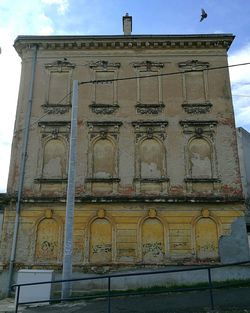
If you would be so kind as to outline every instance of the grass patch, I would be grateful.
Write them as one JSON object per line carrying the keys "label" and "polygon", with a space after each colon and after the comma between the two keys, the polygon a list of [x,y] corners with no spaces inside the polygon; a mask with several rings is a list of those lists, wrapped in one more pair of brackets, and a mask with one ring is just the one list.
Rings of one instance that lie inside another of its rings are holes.
{"label": "grass patch", "polygon": [[[134,295],[153,294],[167,293],[178,292],[188,292],[202,290],[206,290],[210,287],[208,283],[199,283],[195,284],[187,284],[164,286],[140,287],[141,288],[122,290],[111,290],[109,294],[107,290],[81,290],[73,291],[71,296],[69,300],[75,300],[101,298],[110,296],[113,297]],[[216,289],[225,289],[237,287],[250,287],[250,280],[228,280],[226,281],[213,281],[212,286]],[[58,291],[52,294],[55,300],[60,298],[60,292]]]}

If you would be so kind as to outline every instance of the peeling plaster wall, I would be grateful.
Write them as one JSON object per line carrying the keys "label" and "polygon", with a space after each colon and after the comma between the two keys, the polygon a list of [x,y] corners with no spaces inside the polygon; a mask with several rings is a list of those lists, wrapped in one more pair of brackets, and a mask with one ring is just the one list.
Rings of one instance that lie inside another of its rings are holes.
{"label": "peeling plaster wall", "polygon": [[222,264],[223,263],[237,262],[246,261],[250,259],[249,251],[248,238],[247,236],[246,225],[244,217],[239,217],[232,223],[230,235],[226,235],[222,236],[219,240],[219,253]]}
{"label": "peeling plaster wall", "polygon": [[[131,80],[106,84],[92,84],[81,85],[79,91],[77,174],[76,180],[77,186],[76,193],[80,195],[89,192],[105,193],[132,196],[139,192],[134,183],[135,175],[150,178],[170,178],[168,187],[159,182],[151,182],[151,186],[141,186],[147,195],[152,188],[154,194],[164,193],[175,196],[185,196],[188,188],[184,179],[189,176],[192,169],[194,178],[216,178],[222,181],[215,187],[212,183],[203,181],[196,182],[190,190],[194,196],[217,194],[221,196],[232,196],[241,197],[241,191],[233,112],[228,71],[214,71],[185,73],[185,69],[189,69],[191,64],[194,69],[204,66],[210,67],[227,65],[226,47],[211,48],[205,45],[198,49],[195,45],[185,49],[167,47],[160,49],[144,46],[139,49],[125,49],[119,37],[111,39],[117,44],[107,48],[100,37],[97,45],[90,50],[82,49],[65,49],[67,42],[60,45],[61,49],[47,48],[47,44],[38,49],[38,53],[34,86],[34,98],[31,118],[36,120],[46,112],[50,112],[43,121],[52,125],[36,123],[30,130],[24,186],[24,194],[28,196],[65,195],[66,189],[65,182],[51,181],[48,173],[55,173],[54,178],[58,178],[58,172],[65,176],[65,160],[58,160],[57,152],[47,151],[47,156],[55,156],[51,160],[46,158],[42,141],[51,137],[63,137],[67,142],[70,129],[61,125],[70,121],[70,100],[69,96],[60,106],[56,103],[62,90],[69,94],[73,79],[110,79],[123,77],[138,76],[138,80]],[[115,130],[102,125],[92,135],[112,136],[115,152],[110,159],[106,157],[107,172],[103,171],[103,166],[96,157],[92,161],[87,157],[90,153],[91,131],[87,125],[90,120],[100,123],[115,121],[122,124]],[[23,64],[16,120],[16,129],[22,129],[27,100],[31,66],[31,54],[29,49],[20,48]],[[185,131],[180,124],[181,120],[202,121],[214,121],[218,124],[210,132],[201,125],[188,130],[188,140],[196,136],[195,129],[202,128],[197,145],[201,144],[204,137],[209,136],[211,140],[208,147],[192,147],[193,157],[189,159],[184,135]],[[151,137],[152,142],[156,139],[160,141],[160,155],[141,158],[142,163],[140,171],[135,168],[140,156],[135,147],[136,135]],[[17,189],[19,156],[22,135],[14,137],[8,188],[8,192],[14,194]],[[163,120],[168,126],[160,130],[147,125],[139,135],[131,124],[136,121],[155,123]],[[98,188],[87,188],[85,178],[119,178],[119,187],[111,183],[98,182]],[[143,80],[139,76],[179,71],[180,75],[156,77]],[[42,168],[47,180],[41,180]],[[142,42],[150,39],[141,37]],[[87,66],[77,66],[83,63]],[[197,83],[201,88],[196,88]],[[92,172],[92,177],[87,176]]]}
{"label": "peeling plaster wall", "polygon": [[[221,235],[219,254],[224,263],[229,252],[238,261],[239,248],[242,256],[247,256],[247,249],[243,254],[247,240],[246,233],[242,232],[243,222],[243,210],[235,210],[236,206],[221,204],[206,204],[205,208],[200,204],[166,204],[155,203],[147,204],[139,203],[126,203],[120,204],[116,203],[88,204],[76,204],[75,213],[73,262],[75,266],[85,267],[92,266],[125,266],[133,264],[165,265],[177,262],[189,262],[194,263],[218,261],[218,239]],[[61,268],[63,247],[63,233],[65,218],[65,208],[63,204],[27,204],[23,205],[17,247],[16,262],[22,267],[26,265],[33,267],[40,266]],[[8,253],[10,249],[12,232],[14,224],[14,211],[6,211],[5,224],[1,249],[3,266],[8,267]],[[234,221],[233,228],[231,233],[231,225]]]}
{"label": "peeling plaster wall", "polygon": [[[240,127],[238,128],[237,129],[237,139],[239,158],[240,166],[241,178],[244,196],[245,198],[247,210],[246,213],[246,221],[249,228],[249,235],[248,235],[250,238],[250,163],[249,159],[250,151],[250,133],[245,130],[244,128]],[[250,244],[250,239],[249,242]]]}
{"label": "peeling plaster wall", "polygon": [[4,212],[2,207],[1,206],[0,204],[0,241],[1,243],[2,232],[3,224],[3,220]]}
{"label": "peeling plaster wall", "polygon": [[[71,101],[68,96],[59,104],[60,98],[71,93],[72,80],[86,81],[133,77],[137,79],[113,81],[109,84],[83,84],[79,86],[79,96],[76,179],[76,206],[75,210],[73,260],[75,270],[90,272],[96,269],[101,272],[116,268],[158,266],[187,262],[197,264],[239,259],[239,252],[246,257],[242,218],[244,213],[234,120],[228,69],[209,71],[212,67],[227,67],[227,51],[233,39],[230,35],[150,36],[75,37],[25,37],[16,41],[15,47],[22,59],[22,72],[16,118],[15,130],[22,130],[28,99],[32,57],[31,48],[34,43],[38,48],[31,121],[40,121],[30,128],[15,265],[16,267],[53,268],[60,271],[62,267],[63,243],[70,129]],[[8,188],[10,203],[5,212],[1,246],[1,259],[4,271],[8,267],[15,217],[15,195],[19,178],[19,159],[22,142],[21,132],[17,132],[13,139]],[[143,80],[140,76],[173,72],[180,75],[161,75]]]}

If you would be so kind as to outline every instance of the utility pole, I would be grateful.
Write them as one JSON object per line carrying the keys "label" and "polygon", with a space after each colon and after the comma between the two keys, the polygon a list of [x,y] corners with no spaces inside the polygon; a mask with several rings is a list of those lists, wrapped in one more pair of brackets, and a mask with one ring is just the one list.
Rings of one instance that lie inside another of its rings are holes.
{"label": "utility pole", "polygon": [[[77,122],[78,100],[78,80],[74,80],[73,83],[72,106],[71,119],[70,146],[69,156],[68,177],[67,192],[66,213],[65,222],[64,245],[63,270],[63,275],[62,280],[72,279],[72,261],[73,239],[74,210],[75,200],[75,174],[76,166],[77,144]],[[71,282],[62,282],[62,292],[61,297],[66,298],[70,297],[71,293]]]}

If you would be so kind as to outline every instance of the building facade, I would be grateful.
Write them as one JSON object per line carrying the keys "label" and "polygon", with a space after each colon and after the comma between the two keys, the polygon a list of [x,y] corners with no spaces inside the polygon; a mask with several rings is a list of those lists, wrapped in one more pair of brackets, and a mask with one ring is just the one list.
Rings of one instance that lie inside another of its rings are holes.
{"label": "building facade", "polygon": [[250,150],[250,133],[245,129],[241,127],[239,127],[235,130],[237,130],[237,140],[239,157],[240,165],[241,178],[242,182],[243,192],[245,198],[246,212],[245,216],[246,220],[247,229],[249,245],[250,247],[250,164],[249,160]]}
{"label": "building facade", "polygon": [[230,34],[192,35],[126,35],[120,36],[19,36],[16,40],[14,46],[22,61],[22,68],[7,192],[8,203],[5,207],[1,245],[1,257],[2,271],[8,270],[15,224],[17,195],[20,188],[21,163],[20,154],[24,145],[24,134],[27,130],[27,151],[23,151],[25,159],[17,241],[13,263],[15,268],[52,268],[58,270],[62,269],[70,128],[72,81],[79,80],[75,211],[73,241],[73,269],[81,272],[104,271],[120,268],[133,268],[179,264],[242,261],[249,258],[244,216],[244,207],[238,159],[235,127],[227,59],[227,51],[235,37]]}

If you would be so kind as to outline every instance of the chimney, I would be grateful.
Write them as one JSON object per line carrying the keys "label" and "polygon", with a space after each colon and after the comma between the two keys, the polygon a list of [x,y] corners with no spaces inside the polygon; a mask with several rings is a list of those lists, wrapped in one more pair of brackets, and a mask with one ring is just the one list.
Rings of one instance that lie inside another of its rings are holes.
{"label": "chimney", "polygon": [[123,29],[124,35],[131,35],[132,29],[132,16],[129,16],[129,15],[127,12],[125,16],[123,16]]}

